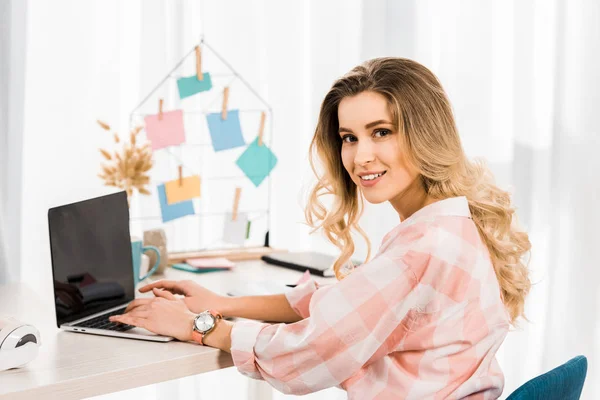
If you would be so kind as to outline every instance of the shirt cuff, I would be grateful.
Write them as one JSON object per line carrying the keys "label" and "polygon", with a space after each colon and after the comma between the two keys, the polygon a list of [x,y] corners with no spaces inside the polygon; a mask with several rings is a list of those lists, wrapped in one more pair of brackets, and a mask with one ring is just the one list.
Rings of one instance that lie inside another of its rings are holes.
{"label": "shirt cuff", "polygon": [[285,295],[290,305],[295,312],[304,319],[309,317],[310,315],[309,307],[311,298],[314,293],[318,288],[318,284],[312,279],[297,286],[292,290],[285,293]]}
{"label": "shirt cuff", "polygon": [[254,348],[259,334],[268,324],[262,323],[255,321],[244,321],[235,322],[231,332],[231,353],[234,364],[240,373],[254,379],[263,379],[263,378],[256,366]]}

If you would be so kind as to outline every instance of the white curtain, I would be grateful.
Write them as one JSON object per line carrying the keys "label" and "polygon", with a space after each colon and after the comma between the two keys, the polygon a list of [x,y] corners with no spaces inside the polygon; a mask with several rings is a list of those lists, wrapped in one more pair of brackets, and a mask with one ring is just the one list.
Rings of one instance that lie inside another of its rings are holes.
{"label": "white curtain", "polygon": [[8,134],[8,86],[9,74],[8,69],[9,51],[9,42],[8,44],[9,30],[10,10],[8,1],[0,4],[0,284],[5,283],[9,280],[8,265],[6,254],[6,245],[3,234],[4,226],[4,198],[6,175],[6,158]]}
{"label": "white curtain", "polygon": [[[600,96],[600,55],[596,50],[600,45],[600,3],[592,1],[459,1],[427,0],[395,2],[389,1],[369,2],[363,25],[375,28],[363,36],[363,58],[386,55],[414,58],[434,71],[446,89],[453,105],[463,144],[469,156],[486,157],[500,185],[512,190],[520,219],[529,232],[533,246],[530,267],[534,284],[526,305],[526,313],[530,322],[523,321],[518,330],[510,333],[498,355],[506,377],[504,397],[525,381],[551,369],[579,354],[587,355],[590,365],[582,399],[594,399],[600,397],[600,371],[595,364],[598,356],[599,319],[598,292],[600,277],[595,249],[598,245],[596,228],[600,222],[600,213],[595,202],[600,193],[600,123],[597,117]],[[371,212],[382,220],[390,213],[382,209]]]}
{"label": "white curtain", "polygon": [[19,276],[21,241],[21,193],[23,121],[26,33],[26,17],[27,3],[14,0],[0,1],[0,284],[18,280]]}

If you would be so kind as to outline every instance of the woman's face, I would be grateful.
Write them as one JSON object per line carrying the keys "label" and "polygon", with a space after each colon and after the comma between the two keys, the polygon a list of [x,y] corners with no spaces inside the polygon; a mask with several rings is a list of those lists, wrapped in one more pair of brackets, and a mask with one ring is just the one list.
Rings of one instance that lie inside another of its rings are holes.
{"label": "woman's face", "polygon": [[338,106],[339,134],[342,145],[341,155],[343,164],[353,181],[362,191],[366,200],[372,203],[379,203],[397,198],[413,183],[418,176],[417,172],[408,165],[398,136],[400,133],[394,128],[391,114],[385,97],[378,93],[367,91],[351,97],[345,97]]}

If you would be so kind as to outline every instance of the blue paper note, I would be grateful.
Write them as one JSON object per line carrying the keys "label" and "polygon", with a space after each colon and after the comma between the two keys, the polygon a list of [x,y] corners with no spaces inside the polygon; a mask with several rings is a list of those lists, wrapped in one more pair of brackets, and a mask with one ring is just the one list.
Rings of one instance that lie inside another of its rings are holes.
{"label": "blue paper note", "polygon": [[184,201],[180,202],[169,205],[167,201],[166,193],[164,184],[162,184],[157,186],[159,199],[161,210],[163,223],[189,215],[194,215],[195,213],[192,200]]}
{"label": "blue paper note", "polygon": [[203,81],[198,80],[196,75],[188,77],[183,77],[178,79],[177,82],[179,93],[181,99],[191,96],[200,92],[207,91],[212,88],[212,83],[210,74],[207,72],[203,74]]}
{"label": "blue paper note", "polygon": [[226,120],[221,120],[221,112],[208,114],[206,118],[208,123],[213,146],[215,152],[237,147],[243,146],[246,144],[243,137],[239,119],[239,110],[228,110]]}
{"label": "blue paper note", "polygon": [[257,188],[270,173],[277,163],[277,158],[272,151],[268,148],[264,142],[262,146],[258,146],[258,138],[253,141],[238,159],[236,163]]}

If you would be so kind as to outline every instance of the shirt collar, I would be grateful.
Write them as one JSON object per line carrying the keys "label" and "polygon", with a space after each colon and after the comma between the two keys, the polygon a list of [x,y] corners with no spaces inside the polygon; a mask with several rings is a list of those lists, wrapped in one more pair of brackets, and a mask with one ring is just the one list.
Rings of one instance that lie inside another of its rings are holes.
{"label": "shirt collar", "polygon": [[464,195],[459,197],[453,197],[437,201],[420,209],[409,217],[402,223],[412,220],[425,217],[450,216],[455,216],[471,218],[471,213],[469,207],[467,198]]}
{"label": "shirt collar", "polygon": [[455,216],[471,218],[471,215],[466,196],[462,196],[458,197],[447,198],[428,205],[422,208],[403,221],[390,232],[384,236],[379,250],[377,254],[384,252],[392,241],[392,238],[396,237],[402,230],[423,218],[432,220],[438,216]]}

